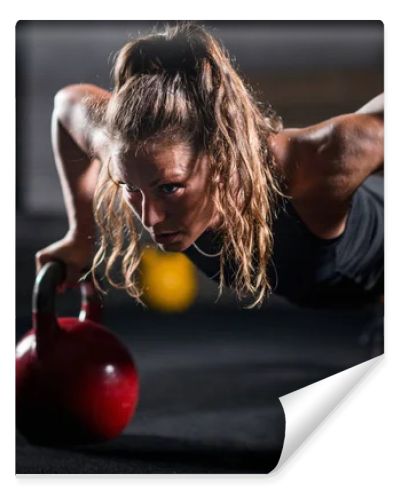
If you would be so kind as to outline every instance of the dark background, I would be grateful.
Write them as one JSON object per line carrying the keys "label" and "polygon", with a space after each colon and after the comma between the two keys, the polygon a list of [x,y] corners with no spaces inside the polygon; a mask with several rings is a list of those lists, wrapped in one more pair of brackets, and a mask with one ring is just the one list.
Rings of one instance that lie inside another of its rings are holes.
{"label": "dark background", "polygon": [[[20,299],[29,297],[33,270],[33,255],[35,251],[63,236],[67,227],[61,190],[53,158],[50,139],[50,123],[54,94],[68,83],[89,82],[111,90],[110,72],[114,55],[128,39],[162,26],[168,21],[126,21],[58,22],[20,21],[16,28],[17,63],[16,94],[17,116],[17,269],[21,269],[22,279],[17,275],[17,295]],[[227,48],[236,67],[241,75],[252,87],[260,100],[270,102],[283,119],[286,127],[303,127],[339,114],[353,112],[383,90],[383,24],[378,21],[269,22],[263,21],[198,21],[205,25]],[[216,297],[216,287],[199,277],[201,284],[200,301],[212,302]]]}
{"label": "dark background", "polygon": [[[278,461],[284,433],[283,415],[277,397],[377,355],[382,351],[383,306],[340,309],[301,309],[276,296],[260,310],[247,311],[239,310],[230,292],[226,291],[221,301],[216,304],[217,286],[198,273],[200,292],[194,306],[183,315],[166,315],[143,310],[122,292],[111,290],[105,300],[105,322],[130,348],[141,374],[141,399],[136,417],[121,438],[103,446],[65,451],[32,447],[18,434],[17,472],[264,472]],[[50,121],[54,94],[69,83],[87,82],[111,89],[110,73],[113,55],[127,40],[164,23],[155,21],[124,22],[56,22],[20,21],[16,29],[17,86],[16,91],[17,118],[16,297],[16,329],[18,338],[31,326],[31,296],[34,277],[34,252],[64,236],[67,226],[61,191],[52,155],[50,139]],[[303,127],[342,113],[353,112],[383,90],[383,25],[380,21],[321,22],[207,21],[202,23],[226,45],[240,74],[255,90],[259,99],[269,101],[282,117],[286,127]],[[76,314],[79,303],[78,289],[58,298],[58,309],[61,315]]]}
{"label": "dark background", "polygon": [[[220,21],[203,23],[225,45],[241,75],[251,84],[261,100],[268,100],[282,117],[287,128],[309,125],[338,114],[352,112],[383,90],[383,25],[379,22],[261,22]],[[162,22],[22,22],[17,24],[17,79],[19,188],[21,207],[32,213],[63,213],[63,204],[52,157],[50,138],[50,117],[55,93],[65,85],[80,82],[89,82],[111,90],[110,74],[113,56],[129,38],[148,31],[155,26],[163,26]]]}

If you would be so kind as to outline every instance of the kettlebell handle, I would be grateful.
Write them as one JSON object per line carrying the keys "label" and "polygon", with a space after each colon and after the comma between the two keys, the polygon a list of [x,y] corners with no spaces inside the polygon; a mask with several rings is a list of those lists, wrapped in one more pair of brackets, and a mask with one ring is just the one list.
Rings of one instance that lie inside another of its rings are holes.
{"label": "kettlebell handle", "polygon": [[[46,339],[50,340],[58,332],[58,326],[55,308],[55,299],[57,290],[57,286],[61,285],[65,279],[66,273],[66,267],[64,263],[60,261],[52,261],[45,264],[37,275],[35,282],[33,291],[32,306],[33,326],[36,332],[38,344],[44,344],[48,343]],[[81,297],[81,307],[79,317],[80,321],[90,320],[97,322],[101,322],[101,311],[102,307],[99,296],[96,291],[91,277],[88,277],[80,283]]]}

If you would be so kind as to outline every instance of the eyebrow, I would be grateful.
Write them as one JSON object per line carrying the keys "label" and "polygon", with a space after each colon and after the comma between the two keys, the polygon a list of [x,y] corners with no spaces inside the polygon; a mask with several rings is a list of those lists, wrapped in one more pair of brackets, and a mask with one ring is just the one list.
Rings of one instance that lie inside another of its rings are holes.
{"label": "eyebrow", "polygon": [[[158,178],[149,184],[150,187],[154,187],[157,184],[162,180],[162,178]],[[128,185],[132,187],[137,187],[130,184],[121,180],[118,181],[118,184],[124,185]]]}
{"label": "eyebrow", "polygon": [[[149,185],[149,187],[153,187],[159,183],[163,180],[163,176],[152,181]],[[133,185],[128,183],[121,180],[120,180],[116,182],[121,185],[127,185],[135,189],[137,189],[137,187]],[[183,172],[174,172],[176,173],[170,174],[172,178],[173,177],[182,176],[183,174]]]}

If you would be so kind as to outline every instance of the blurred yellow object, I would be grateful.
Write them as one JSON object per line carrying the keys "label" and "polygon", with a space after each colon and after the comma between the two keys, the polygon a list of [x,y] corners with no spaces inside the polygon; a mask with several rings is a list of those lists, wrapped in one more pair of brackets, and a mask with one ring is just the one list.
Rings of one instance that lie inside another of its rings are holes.
{"label": "blurred yellow object", "polygon": [[144,302],[153,309],[165,312],[181,312],[185,310],[192,304],[196,297],[197,293],[197,278],[195,268],[191,262],[184,254],[175,252],[163,252],[153,247],[146,247],[143,251],[140,265],[141,275],[141,283],[144,290]]}

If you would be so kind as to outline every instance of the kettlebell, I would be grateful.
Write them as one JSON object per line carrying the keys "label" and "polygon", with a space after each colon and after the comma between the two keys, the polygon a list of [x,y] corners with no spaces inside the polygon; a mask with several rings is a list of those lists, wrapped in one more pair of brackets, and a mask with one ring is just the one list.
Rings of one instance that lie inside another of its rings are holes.
{"label": "kettlebell", "polygon": [[101,305],[92,281],[88,280],[81,283],[81,310],[78,318],[72,317],[57,318],[55,312],[56,289],[64,280],[66,270],[63,263],[55,261],[46,264],[37,275],[33,289],[32,329],[25,334],[16,347],[16,427],[32,444],[54,446],[96,443],[117,437],[132,419],[138,402],[139,390],[139,376],[133,360],[129,352],[113,333],[99,323],[101,314]]}

